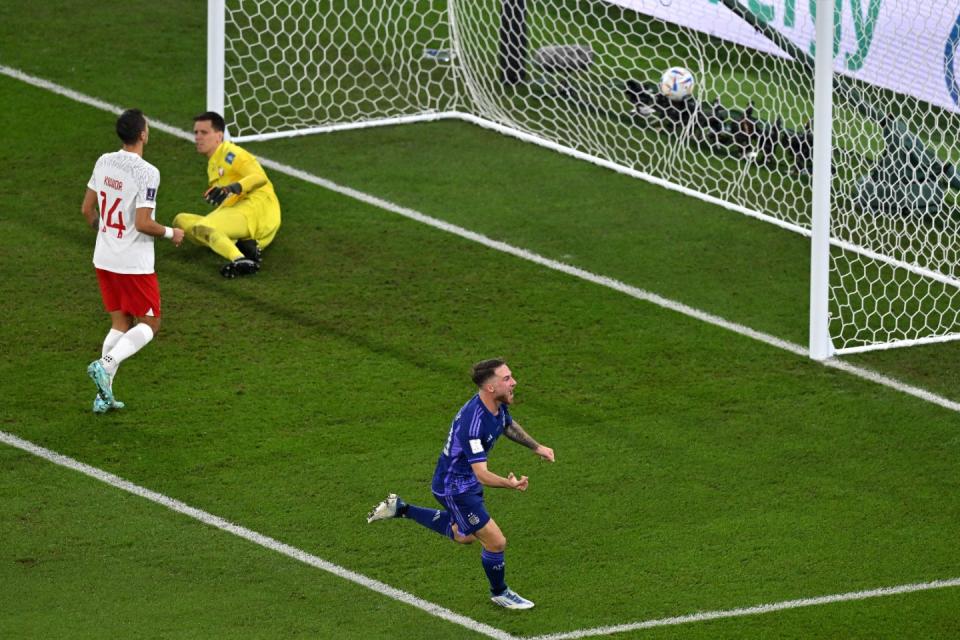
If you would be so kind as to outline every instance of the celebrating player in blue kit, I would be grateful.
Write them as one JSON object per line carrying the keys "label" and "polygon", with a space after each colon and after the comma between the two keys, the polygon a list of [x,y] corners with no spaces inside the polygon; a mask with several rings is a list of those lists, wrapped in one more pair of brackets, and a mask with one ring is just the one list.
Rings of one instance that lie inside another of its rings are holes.
{"label": "celebrating player in blue kit", "polygon": [[531,609],[535,605],[506,586],[504,553],[507,540],[498,525],[487,513],[483,498],[483,486],[527,490],[528,476],[515,477],[512,472],[503,478],[487,468],[487,458],[500,434],[531,449],[534,453],[551,462],[555,460],[553,450],[536,442],[511,417],[507,406],[513,403],[516,381],[503,359],[491,359],[474,364],[471,378],[478,387],[478,392],[458,412],[452,422],[447,440],[438,460],[432,483],[432,491],[444,510],[421,507],[406,503],[395,494],[391,494],[372,509],[367,518],[367,523],[390,518],[406,518],[464,545],[479,539],[482,547],[481,562],[490,583],[491,599],[497,605],[513,609]]}

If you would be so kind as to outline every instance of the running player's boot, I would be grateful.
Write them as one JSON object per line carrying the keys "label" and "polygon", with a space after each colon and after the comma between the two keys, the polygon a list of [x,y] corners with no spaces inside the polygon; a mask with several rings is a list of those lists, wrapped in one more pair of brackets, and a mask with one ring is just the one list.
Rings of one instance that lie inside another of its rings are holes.
{"label": "running player's boot", "polygon": [[109,411],[111,405],[101,398],[99,394],[97,394],[94,399],[92,409],[94,413],[99,414],[103,414]]}
{"label": "running player's boot", "polygon": [[99,414],[105,413],[112,409],[123,409],[126,405],[121,401],[114,399],[113,403],[111,404],[106,401],[98,394],[94,399],[93,404],[93,412]]}
{"label": "running player's boot", "polygon": [[403,514],[406,508],[406,503],[395,494],[389,494],[386,498],[379,503],[368,513],[367,522],[371,523],[375,521],[397,517]]}
{"label": "running player's boot", "polygon": [[510,609],[529,609],[535,606],[533,602],[524,598],[512,590],[508,588],[504,592],[499,595],[490,596],[492,601],[499,606]]}
{"label": "running player's boot", "polygon": [[237,248],[242,252],[245,257],[259,264],[262,260],[262,252],[256,240],[252,239],[246,239],[244,240],[239,240],[235,243]]}
{"label": "running player's boot", "polygon": [[255,274],[260,269],[260,264],[246,257],[240,257],[226,264],[221,268],[220,272],[223,277],[232,279],[237,277]]}
{"label": "running player's boot", "polygon": [[113,405],[114,399],[111,387],[111,381],[110,376],[98,359],[88,365],[87,370],[88,375],[94,382],[97,387],[99,396],[109,405]]}

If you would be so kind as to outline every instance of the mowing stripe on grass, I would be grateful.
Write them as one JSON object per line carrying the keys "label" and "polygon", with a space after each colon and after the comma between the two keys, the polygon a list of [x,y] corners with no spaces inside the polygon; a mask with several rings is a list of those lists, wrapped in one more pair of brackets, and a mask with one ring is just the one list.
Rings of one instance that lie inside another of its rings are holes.
{"label": "mowing stripe on grass", "polygon": [[[287,165],[258,156],[263,166],[373,206],[405,217],[439,230],[459,236],[487,247],[596,284],[736,333],[803,357],[808,353],[805,347],[750,328],[608,277],[596,274],[487,237],[483,235],[426,215],[411,209],[314,175]],[[960,414],[960,402],[954,401],[863,367],[832,358],[822,361],[824,365],[918,398]],[[119,114],[122,109],[49,81],[29,75],[7,66],[0,65],[0,73],[32,85],[96,108]],[[194,141],[191,133],[151,119],[151,127],[182,139]]]}
{"label": "mowing stripe on grass", "polygon": [[431,615],[497,640],[575,640],[581,638],[602,636],[645,629],[722,619],[756,615],[786,610],[960,586],[960,578],[948,579],[771,603],[742,608],[702,612],[679,616],[521,638],[452,611],[381,582],[345,568],[264,535],[125,480],[115,475],[60,454],[0,430],[0,442],[69,469],[76,471],[109,485],[150,501],[263,547],[322,570],[403,603],[417,608]]}
{"label": "mowing stripe on grass", "polygon": [[918,583],[824,596],[800,599],[727,610],[700,612],[688,615],[572,631],[525,638],[522,640],[575,640],[581,638],[603,636],[632,631],[720,619],[749,616],[792,609],[844,602],[853,601],[960,586],[960,577],[923,583]]}
{"label": "mowing stripe on grass", "polygon": [[496,640],[517,640],[511,634],[464,616],[381,582],[322,559],[309,553],[196,508],[174,499],[132,483],[117,476],[42,447],[0,430],[0,441],[60,466],[68,468],[122,490],[143,498],[206,524],[354,583],[395,600],[417,608],[431,615]]}

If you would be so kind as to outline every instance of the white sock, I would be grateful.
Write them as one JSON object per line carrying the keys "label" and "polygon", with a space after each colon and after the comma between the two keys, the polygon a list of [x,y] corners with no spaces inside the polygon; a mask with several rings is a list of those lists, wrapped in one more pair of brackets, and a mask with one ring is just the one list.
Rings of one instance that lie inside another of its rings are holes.
{"label": "white sock", "polygon": [[152,330],[146,323],[140,323],[122,335],[109,353],[101,358],[101,362],[108,374],[114,376],[120,363],[137,352],[144,346],[151,341],[154,335]]}
{"label": "white sock", "polygon": [[103,342],[101,357],[107,355],[117,342],[124,334],[124,332],[111,328]]}
{"label": "white sock", "polygon": [[[124,335],[124,332],[111,328],[111,329],[106,336],[103,342],[102,349],[102,357],[107,355],[117,343],[120,338]],[[112,388],[113,377],[111,377],[111,386]],[[116,371],[114,371],[114,376],[116,375]]]}

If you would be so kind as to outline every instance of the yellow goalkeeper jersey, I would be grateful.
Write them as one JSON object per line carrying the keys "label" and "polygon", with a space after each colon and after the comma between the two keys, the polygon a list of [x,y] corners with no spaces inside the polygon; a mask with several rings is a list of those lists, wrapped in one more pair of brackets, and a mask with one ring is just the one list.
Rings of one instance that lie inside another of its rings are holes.
{"label": "yellow goalkeeper jersey", "polygon": [[223,205],[231,205],[247,197],[252,192],[259,192],[270,196],[276,201],[276,197],[272,184],[255,156],[234,143],[223,141],[208,162],[208,187],[219,186],[223,187],[238,181],[243,189],[239,195],[232,195],[224,201]]}

